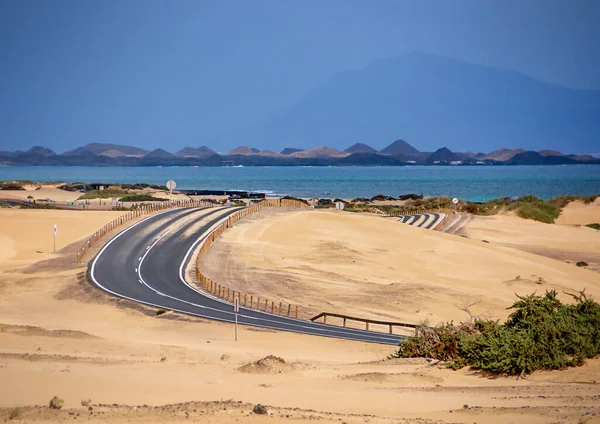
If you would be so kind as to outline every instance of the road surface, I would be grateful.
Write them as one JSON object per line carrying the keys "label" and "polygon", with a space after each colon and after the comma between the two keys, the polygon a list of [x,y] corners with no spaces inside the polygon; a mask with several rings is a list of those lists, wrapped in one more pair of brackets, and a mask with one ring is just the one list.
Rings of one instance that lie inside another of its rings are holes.
{"label": "road surface", "polygon": [[429,229],[434,229],[443,222],[447,218],[447,214],[443,213],[429,213],[425,214],[407,215],[399,217],[399,222],[407,224],[413,226]]}
{"label": "road surface", "polygon": [[[234,322],[233,305],[194,289],[185,279],[185,270],[196,246],[204,239],[211,228],[239,208],[180,208],[159,213],[149,217],[124,230],[107,243],[93,260],[90,270],[91,280],[102,289],[114,295],[156,307],[220,321]],[[402,336],[328,325],[279,316],[241,307],[237,322],[247,325],[328,337],[387,344],[398,344]]]}

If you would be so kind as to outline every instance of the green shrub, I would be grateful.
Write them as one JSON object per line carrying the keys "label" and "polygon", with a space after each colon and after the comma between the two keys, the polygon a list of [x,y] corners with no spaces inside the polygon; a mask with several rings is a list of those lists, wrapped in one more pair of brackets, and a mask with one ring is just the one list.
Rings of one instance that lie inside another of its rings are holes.
{"label": "green shrub", "polygon": [[103,199],[117,197],[121,197],[127,195],[128,191],[120,189],[107,189],[103,190],[91,190],[79,197],[79,199],[97,199],[101,198]]}
{"label": "green shrub", "polygon": [[448,367],[457,368],[469,365],[473,368],[503,374],[526,374],[541,369],[562,369],[583,364],[585,359],[600,356],[600,305],[589,298],[582,292],[578,295],[570,295],[576,300],[574,304],[565,305],[558,300],[556,291],[548,291],[542,296],[534,294],[521,297],[510,307],[513,311],[504,324],[489,320],[476,320],[474,324],[463,324],[456,326],[450,323],[433,328],[418,328],[414,336],[403,340],[395,357],[428,357],[448,361]]}
{"label": "green shrub", "polygon": [[561,208],[563,208],[571,202],[573,201],[580,200],[587,204],[594,202],[599,195],[585,196],[576,196],[569,195],[565,196],[559,196],[549,199],[548,202]]}
{"label": "green shrub", "polygon": [[50,408],[55,409],[61,409],[65,401],[55,395],[49,402],[49,404]]}
{"label": "green shrub", "polygon": [[50,203],[31,203],[30,206],[34,209],[60,209],[56,204]]}
{"label": "green shrub", "polygon": [[24,191],[25,189],[21,184],[10,182],[1,182],[0,185],[0,190],[13,190]]}
{"label": "green shrub", "polygon": [[165,201],[169,199],[155,197],[145,194],[128,194],[119,199],[120,202],[133,202],[154,201]]}
{"label": "green shrub", "polygon": [[600,223],[593,223],[585,225],[588,227],[596,230],[600,230]]}
{"label": "green shrub", "polygon": [[554,223],[555,219],[559,216],[561,211],[558,206],[554,206],[546,202],[538,200],[539,201],[530,201],[522,202],[519,200],[515,205],[514,210],[519,217],[526,219],[530,219],[541,222],[548,223]]}
{"label": "green shrub", "polygon": [[578,261],[576,264],[576,266],[581,267],[587,267],[588,265],[589,264],[585,261]]}
{"label": "green shrub", "polygon": [[149,188],[157,190],[168,190],[166,186],[157,185],[153,184],[140,183],[136,183],[134,184],[123,184],[122,183],[121,188],[125,190],[130,189],[140,190],[144,189]]}
{"label": "green shrub", "polygon": [[9,416],[10,421],[11,420],[14,420],[20,418],[21,416],[21,412],[20,408],[17,407],[12,410]]}
{"label": "green shrub", "polygon": [[91,403],[93,401],[89,398],[87,399],[82,399],[81,402],[81,406],[89,406]]}

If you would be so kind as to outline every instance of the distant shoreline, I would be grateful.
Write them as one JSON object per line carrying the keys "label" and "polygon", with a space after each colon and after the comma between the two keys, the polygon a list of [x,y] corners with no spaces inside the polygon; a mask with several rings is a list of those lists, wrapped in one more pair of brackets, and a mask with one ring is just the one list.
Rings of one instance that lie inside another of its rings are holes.
{"label": "distant shoreline", "polygon": [[566,194],[586,196],[597,193],[600,186],[600,167],[554,166],[502,166],[376,167],[247,167],[239,168],[217,167],[208,168],[170,167],[34,167],[0,167],[0,181],[35,181],[45,184],[61,181],[99,183],[106,185],[133,184],[147,184],[164,186],[168,180],[174,180],[177,184],[176,190],[196,190],[245,191],[264,192],[270,197],[290,195],[305,198],[369,198],[380,193],[396,197],[403,194],[412,193],[434,196],[445,195],[476,202],[503,197],[518,197],[524,195],[533,195],[546,199]]}

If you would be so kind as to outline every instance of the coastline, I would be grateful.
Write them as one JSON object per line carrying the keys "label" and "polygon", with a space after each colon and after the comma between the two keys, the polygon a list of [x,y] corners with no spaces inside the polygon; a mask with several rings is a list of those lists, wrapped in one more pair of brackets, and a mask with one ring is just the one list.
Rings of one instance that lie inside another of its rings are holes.
{"label": "coastline", "polygon": [[245,190],[260,191],[281,196],[288,195],[305,198],[344,198],[371,197],[378,194],[397,196],[401,194],[414,193],[430,196],[446,195],[471,201],[480,202],[502,197],[516,197],[530,194],[545,199],[565,194],[582,195],[594,195],[600,186],[600,165],[572,166],[450,166],[428,167],[424,166],[394,167],[218,167],[211,168],[177,167],[10,167],[0,168],[0,181],[29,180],[44,182],[64,181],[69,182],[81,181],[114,184],[126,184],[144,183],[164,185],[168,179],[176,180],[178,189]]}

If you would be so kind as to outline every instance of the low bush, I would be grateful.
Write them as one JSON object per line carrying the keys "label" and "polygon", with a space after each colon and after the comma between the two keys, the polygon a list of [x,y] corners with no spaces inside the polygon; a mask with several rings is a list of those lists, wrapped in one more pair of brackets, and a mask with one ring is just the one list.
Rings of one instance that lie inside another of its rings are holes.
{"label": "low bush", "polygon": [[63,400],[57,396],[54,396],[49,402],[49,404],[50,408],[55,409],[61,409],[64,403],[64,400]]}
{"label": "low bush", "polygon": [[374,196],[369,200],[374,201],[391,201],[396,200],[394,197],[386,195],[380,194]]}
{"label": "low bush", "polygon": [[335,207],[335,206],[334,202],[330,199],[320,199],[317,201],[317,205],[316,203],[315,208],[331,208]]}
{"label": "low bush", "polygon": [[60,209],[56,204],[48,203],[39,203],[35,202],[37,203],[32,203],[30,204],[31,208],[36,209]]}
{"label": "low bush", "polygon": [[466,366],[495,373],[516,375],[529,373],[542,369],[564,369],[565,367],[582,365],[586,359],[600,355],[600,305],[581,292],[577,295],[572,295],[575,304],[562,304],[558,298],[556,291],[548,291],[542,296],[534,294],[521,297],[510,307],[513,311],[503,325],[497,321],[476,319],[474,323],[465,323],[458,325],[449,323],[432,328],[422,326],[417,329],[415,335],[402,341],[395,357],[427,357],[447,361],[448,367],[459,368]]}
{"label": "low bush", "polygon": [[128,191],[120,189],[106,189],[104,190],[92,190],[87,192],[78,198],[81,200],[84,199],[104,199],[116,197],[117,198],[125,196],[128,194]]}
{"label": "low bush", "polygon": [[122,189],[127,190],[129,189],[140,190],[148,188],[158,190],[168,190],[166,186],[157,185],[153,184],[141,183],[137,183],[133,184],[122,184],[121,187]]}
{"label": "low bush", "polygon": [[578,200],[580,200],[587,204],[594,202],[599,195],[585,196],[576,196],[569,195],[565,196],[559,196],[549,199],[548,202],[552,204],[561,208],[565,207],[567,205],[571,202]]}
{"label": "low bush", "polygon": [[404,201],[407,200],[415,200],[422,199],[425,197],[421,194],[422,195],[419,195],[411,193],[410,194],[406,194],[398,196],[398,200]]}
{"label": "low bush", "polygon": [[585,261],[578,261],[576,264],[576,266],[581,267],[587,267],[588,265],[589,264]]}
{"label": "low bush", "polygon": [[81,402],[81,406],[89,406],[91,403],[93,401],[89,398],[87,399],[82,399]]}
{"label": "low bush", "polygon": [[1,182],[0,185],[0,190],[13,190],[24,191],[25,189],[21,184],[10,182]]}
{"label": "low bush", "polygon": [[593,223],[585,225],[588,227],[596,230],[600,230],[600,223]]}
{"label": "low bush", "polygon": [[155,201],[165,201],[169,199],[155,197],[145,194],[128,194],[119,199],[120,202],[134,202]]}
{"label": "low bush", "polygon": [[87,185],[83,183],[74,183],[70,184],[63,184],[57,187],[59,189],[66,191],[73,192],[78,191],[87,190]]}
{"label": "low bush", "polygon": [[530,219],[541,222],[548,223],[554,223],[555,219],[561,214],[561,208],[551,204],[542,200],[534,201],[529,201],[523,202],[519,199],[514,208],[513,208],[518,216],[525,219]]}
{"label": "low bush", "polygon": [[14,420],[20,418],[21,416],[21,412],[20,408],[17,407],[12,410],[9,416],[10,421],[11,420]]}

